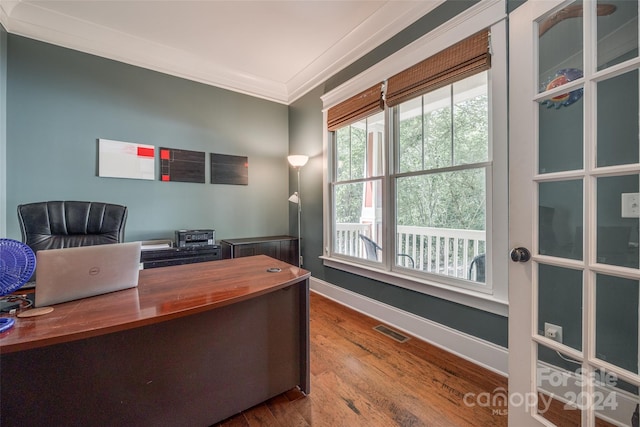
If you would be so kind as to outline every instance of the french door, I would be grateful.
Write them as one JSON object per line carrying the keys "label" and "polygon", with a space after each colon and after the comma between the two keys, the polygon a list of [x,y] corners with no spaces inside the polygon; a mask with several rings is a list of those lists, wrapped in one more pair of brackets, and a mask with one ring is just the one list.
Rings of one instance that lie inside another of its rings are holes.
{"label": "french door", "polygon": [[640,269],[639,242],[640,190],[638,4],[635,0],[583,0],[579,1],[529,0],[510,14],[510,97],[510,191],[510,245],[515,249],[509,271],[509,424],[515,426],[564,425],[601,426],[637,426],[640,381],[639,328]]}

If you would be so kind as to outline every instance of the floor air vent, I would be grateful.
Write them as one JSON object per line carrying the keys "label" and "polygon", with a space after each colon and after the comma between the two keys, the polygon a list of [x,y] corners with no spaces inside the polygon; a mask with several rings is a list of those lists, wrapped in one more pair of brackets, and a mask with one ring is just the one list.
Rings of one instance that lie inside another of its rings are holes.
{"label": "floor air vent", "polygon": [[375,330],[399,342],[403,343],[409,340],[410,338],[396,331],[392,330],[387,327],[383,325],[379,325],[372,328]]}

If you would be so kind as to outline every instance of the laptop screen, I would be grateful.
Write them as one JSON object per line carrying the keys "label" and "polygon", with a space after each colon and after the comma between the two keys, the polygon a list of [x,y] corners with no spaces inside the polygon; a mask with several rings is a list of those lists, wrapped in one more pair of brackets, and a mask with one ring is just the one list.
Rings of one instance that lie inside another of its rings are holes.
{"label": "laptop screen", "polygon": [[93,296],[129,288],[136,287],[138,283],[141,242],[122,243],[46,250],[37,251],[35,306],[40,307]]}

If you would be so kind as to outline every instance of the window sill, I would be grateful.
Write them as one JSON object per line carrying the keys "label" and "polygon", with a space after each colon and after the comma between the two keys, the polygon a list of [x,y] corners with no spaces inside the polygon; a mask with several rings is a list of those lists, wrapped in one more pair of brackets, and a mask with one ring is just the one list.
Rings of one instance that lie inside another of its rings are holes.
{"label": "window sill", "polygon": [[413,277],[391,271],[386,271],[336,258],[321,256],[324,266],[369,278],[378,281],[407,289],[467,306],[502,316],[508,317],[508,301],[499,299],[492,295],[456,287],[445,284]]}

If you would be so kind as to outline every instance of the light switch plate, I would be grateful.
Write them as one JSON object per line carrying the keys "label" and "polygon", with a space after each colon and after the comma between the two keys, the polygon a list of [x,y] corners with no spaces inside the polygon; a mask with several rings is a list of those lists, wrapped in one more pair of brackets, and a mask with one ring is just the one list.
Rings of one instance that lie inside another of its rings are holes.
{"label": "light switch plate", "polygon": [[621,199],[622,199],[621,205],[622,217],[625,218],[636,218],[640,217],[640,193],[622,193]]}

